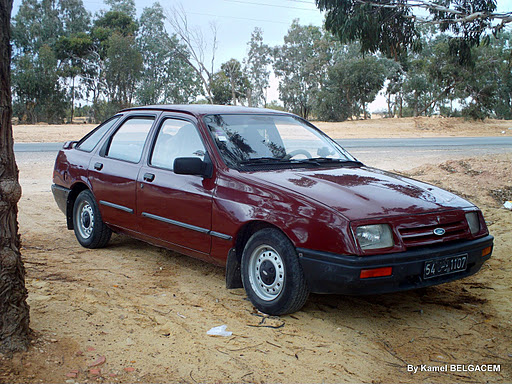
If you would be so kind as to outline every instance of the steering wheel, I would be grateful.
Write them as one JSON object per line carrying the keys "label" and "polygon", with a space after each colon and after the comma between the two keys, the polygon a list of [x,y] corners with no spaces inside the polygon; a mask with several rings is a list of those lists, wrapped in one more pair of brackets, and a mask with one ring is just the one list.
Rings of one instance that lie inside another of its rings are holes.
{"label": "steering wheel", "polygon": [[288,160],[298,155],[304,155],[305,157],[309,159],[312,158],[312,157],[311,153],[306,150],[302,149],[298,149],[290,152],[284,158]]}

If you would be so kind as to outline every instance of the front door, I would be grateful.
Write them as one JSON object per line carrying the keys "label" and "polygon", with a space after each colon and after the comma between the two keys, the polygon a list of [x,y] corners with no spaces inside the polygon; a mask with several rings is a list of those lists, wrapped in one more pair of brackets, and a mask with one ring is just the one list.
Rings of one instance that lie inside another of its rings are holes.
{"label": "front door", "polygon": [[173,172],[173,164],[175,159],[179,157],[194,157],[205,158],[206,151],[196,126],[191,121],[169,117],[163,119],[157,132],[152,151],[150,151],[148,164],[144,164],[139,172],[137,188],[137,198],[139,226],[140,232],[153,238],[163,240],[169,245],[184,253],[201,258],[206,258],[210,251],[210,239],[213,181],[199,176],[185,175],[178,175]]}

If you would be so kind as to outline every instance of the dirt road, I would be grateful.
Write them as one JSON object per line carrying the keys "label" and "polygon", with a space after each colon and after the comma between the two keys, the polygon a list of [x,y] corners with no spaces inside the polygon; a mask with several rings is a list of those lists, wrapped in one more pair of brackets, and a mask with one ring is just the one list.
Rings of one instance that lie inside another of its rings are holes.
{"label": "dirt road", "polygon": [[[483,210],[496,241],[493,256],[480,273],[470,278],[438,287],[395,294],[360,297],[312,295],[302,311],[289,316],[269,317],[256,312],[242,290],[225,290],[223,270],[122,236],[114,236],[110,246],[101,250],[89,250],[79,247],[72,232],[66,230],[64,216],[57,208],[50,191],[52,163],[48,159],[35,164],[28,156],[18,158],[23,191],[19,216],[31,311],[31,325],[35,335],[32,350],[0,361],[0,382],[189,382],[305,382],[508,382],[512,382],[512,303],[511,284],[512,212],[500,208],[502,199],[512,200],[512,153],[464,160],[443,160],[406,171],[408,175],[448,188],[478,204]],[[229,337],[206,336],[208,329],[225,324],[233,334]],[[422,367],[448,367],[448,372],[408,372],[408,365]],[[499,372],[466,371],[480,364],[499,364]],[[452,364],[463,364],[467,370],[450,370]],[[398,158],[392,169],[404,169]]]}

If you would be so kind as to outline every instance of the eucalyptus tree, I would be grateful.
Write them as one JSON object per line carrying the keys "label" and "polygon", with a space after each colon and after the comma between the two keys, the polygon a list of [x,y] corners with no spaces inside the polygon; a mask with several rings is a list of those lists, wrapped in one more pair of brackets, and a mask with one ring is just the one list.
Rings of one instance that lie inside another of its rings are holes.
{"label": "eucalyptus tree", "polygon": [[338,55],[334,64],[329,67],[328,74],[318,98],[317,114],[319,118],[332,121],[340,121],[355,117],[358,118],[362,115],[365,120],[368,116],[368,104],[374,101],[379,91],[384,87],[384,83],[390,72],[389,70],[390,60],[374,56],[367,56],[347,54]]}
{"label": "eucalyptus tree", "polygon": [[231,104],[232,98],[231,87],[230,82],[224,71],[221,70],[214,73],[211,80],[210,85],[211,92],[212,96],[211,102],[214,104],[225,105]]}
{"label": "eucalyptus tree", "polygon": [[269,86],[270,66],[272,63],[272,53],[271,49],[268,45],[263,43],[263,32],[261,28],[256,27],[252,33],[250,41],[248,43],[248,54],[244,62],[244,70],[250,85],[247,97],[249,106],[266,106],[267,100],[266,91]]}
{"label": "eucalyptus tree", "polygon": [[280,98],[283,102],[286,109],[290,110],[306,118],[310,115],[316,103],[316,98],[321,87],[327,76],[327,69],[332,55],[331,46],[320,28],[311,25],[307,26],[299,25],[298,20],[294,20],[284,39],[284,44],[274,48],[274,71],[279,80],[279,88]]}
{"label": "eucalyptus tree", "polygon": [[120,12],[130,16],[130,18],[135,19],[136,17],[136,10],[135,1],[133,0],[104,0],[105,4],[109,6],[111,11]]}
{"label": "eucalyptus tree", "polygon": [[207,99],[209,103],[213,103],[212,84],[213,80],[216,54],[218,46],[217,35],[217,27],[215,23],[210,23],[210,32],[206,38],[200,28],[189,25],[187,16],[183,6],[170,8],[166,13],[167,19],[179,40],[180,44],[176,45],[174,52],[184,60],[196,74],[201,84],[203,96]]}
{"label": "eucalyptus tree", "polygon": [[89,13],[85,10],[82,0],[23,0],[18,12],[12,21],[13,65],[13,83],[15,111],[20,119],[26,118],[30,121],[44,120],[49,121],[60,121],[64,116],[68,100],[74,98],[74,90],[68,94],[65,89],[61,80],[74,79],[79,69],[75,59],[68,55],[71,51],[61,49],[63,41],[67,39],[69,43],[74,37],[83,36],[87,32],[90,21]]}
{"label": "eucalyptus tree", "polygon": [[250,86],[247,76],[242,70],[242,65],[237,59],[231,59],[221,65],[221,69],[212,75],[211,88],[214,104],[229,104],[231,105],[244,104],[249,93],[248,91]]}
{"label": "eucalyptus tree", "polygon": [[85,79],[90,73],[90,62],[94,59],[93,50],[93,41],[89,33],[81,32],[76,32],[69,36],[61,36],[55,46],[56,57],[60,61],[59,68],[59,72],[61,77],[70,79],[71,84],[68,90],[71,100],[70,122],[73,123],[75,101],[76,97],[85,98],[86,94],[85,89],[81,86],[86,84]]}
{"label": "eucalyptus tree", "polygon": [[360,41],[362,52],[380,52],[397,60],[409,50],[418,50],[420,46],[420,34],[418,28],[420,24],[438,25],[442,32],[449,31],[452,36],[450,41],[452,54],[458,57],[461,64],[471,61],[471,47],[478,45],[482,37],[489,31],[496,33],[503,29],[504,25],[512,22],[512,12],[501,13],[496,11],[497,7],[496,0],[434,0],[430,1],[402,0],[315,0],[318,8],[326,12],[325,27],[339,37],[342,42]]}
{"label": "eucalyptus tree", "polygon": [[165,28],[165,17],[163,9],[159,3],[155,3],[150,7],[144,8],[139,21],[140,26],[137,41],[138,46],[143,58],[143,69],[137,91],[137,101],[142,105],[165,103],[191,103],[201,91],[195,73],[181,56],[175,52],[186,49],[179,47],[180,43],[175,35],[169,36]]}
{"label": "eucalyptus tree", "polygon": [[512,34],[510,30],[501,35],[499,39],[496,40],[495,47],[498,50],[501,64],[499,70],[497,82],[497,95],[495,109],[496,117],[504,119],[512,119]]}
{"label": "eucalyptus tree", "polygon": [[[131,15],[119,10],[111,10],[102,14],[94,21],[91,33],[94,42],[96,59],[92,61],[94,67],[91,72],[91,76],[88,80],[90,90],[93,94],[93,103],[96,120],[101,120],[119,109],[130,105],[134,99],[136,86],[143,68],[142,57],[135,40],[138,27],[137,21]],[[105,104],[100,97],[106,97],[109,103]]]}
{"label": "eucalyptus tree", "polygon": [[249,91],[250,85],[247,76],[243,72],[241,63],[235,59],[231,59],[221,65],[221,71],[223,71],[226,76],[226,78],[229,82],[229,85],[231,93],[230,104],[237,105],[240,101],[242,104],[245,99],[246,101]]}

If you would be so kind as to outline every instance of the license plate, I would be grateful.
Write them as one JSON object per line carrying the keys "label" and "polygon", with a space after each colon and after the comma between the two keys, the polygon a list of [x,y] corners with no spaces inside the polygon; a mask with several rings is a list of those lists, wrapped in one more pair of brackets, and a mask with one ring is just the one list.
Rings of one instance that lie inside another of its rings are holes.
{"label": "license plate", "polygon": [[467,254],[435,260],[427,261],[424,267],[424,279],[427,279],[435,277],[454,273],[466,270],[467,264]]}

